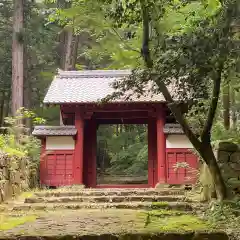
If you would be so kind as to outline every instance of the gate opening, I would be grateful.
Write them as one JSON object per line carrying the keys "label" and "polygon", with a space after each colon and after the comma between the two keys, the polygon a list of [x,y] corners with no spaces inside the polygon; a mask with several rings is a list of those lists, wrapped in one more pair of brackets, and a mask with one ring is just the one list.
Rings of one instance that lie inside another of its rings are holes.
{"label": "gate opening", "polygon": [[104,125],[99,125],[97,132],[97,159],[96,157],[97,165],[96,163],[97,171],[97,185],[116,185],[139,184],[148,184],[148,151],[147,128],[147,124],[111,124],[107,125],[103,124]]}

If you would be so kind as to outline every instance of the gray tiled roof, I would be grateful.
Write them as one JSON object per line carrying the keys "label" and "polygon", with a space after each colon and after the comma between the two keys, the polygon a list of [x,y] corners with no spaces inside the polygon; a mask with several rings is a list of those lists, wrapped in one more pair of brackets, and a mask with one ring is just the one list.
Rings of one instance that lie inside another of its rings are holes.
{"label": "gray tiled roof", "polygon": [[164,128],[163,130],[165,134],[184,134],[184,133],[180,125],[181,124],[165,124]]}
{"label": "gray tiled roof", "polygon": [[[56,75],[50,86],[44,100],[44,103],[60,104],[63,103],[94,103],[99,101],[103,99],[114,92],[114,90],[111,85],[116,81],[114,80],[120,80],[130,75],[132,71],[128,70],[99,70],[77,71],[62,71],[60,70],[57,76]],[[162,94],[150,94],[149,92],[144,96],[139,97],[137,96],[131,96],[131,102],[166,102]],[[126,97],[113,101],[117,102],[121,102],[126,101]],[[146,89],[150,88],[146,86]],[[130,95],[127,92],[126,95]]]}
{"label": "gray tiled roof", "polygon": [[73,136],[77,134],[77,128],[76,130],[75,126],[35,126],[34,130],[32,134],[36,136]]}

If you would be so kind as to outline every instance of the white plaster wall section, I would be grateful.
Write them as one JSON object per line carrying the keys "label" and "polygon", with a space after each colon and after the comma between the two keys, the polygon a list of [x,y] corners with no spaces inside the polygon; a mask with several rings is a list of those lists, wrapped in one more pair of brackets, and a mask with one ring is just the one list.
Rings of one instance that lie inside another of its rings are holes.
{"label": "white plaster wall section", "polygon": [[189,149],[193,148],[193,146],[186,136],[184,135],[168,135],[166,139],[166,148],[189,148]]}
{"label": "white plaster wall section", "polygon": [[46,150],[74,150],[75,148],[75,143],[74,139],[70,136],[50,136],[46,138]]}

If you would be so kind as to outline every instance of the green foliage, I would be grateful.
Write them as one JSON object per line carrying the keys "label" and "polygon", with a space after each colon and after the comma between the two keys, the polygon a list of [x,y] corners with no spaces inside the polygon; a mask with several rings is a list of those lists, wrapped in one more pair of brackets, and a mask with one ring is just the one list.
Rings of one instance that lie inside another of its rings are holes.
{"label": "green foliage", "polygon": [[[148,153],[147,138],[146,126],[142,125],[109,125],[105,126],[100,126],[98,133],[98,150],[105,150],[105,158],[108,158],[110,162],[107,171],[113,174],[120,174],[132,175],[147,176],[148,168]],[[98,152],[98,156],[102,153]]]}
{"label": "green foliage", "polygon": [[30,185],[36,186],[38,179],[39,162],[40,156],[40,149],[41,145],[39,140],[32,136],[28,134],[28,130],[25,127],[21,122],[27,119],[31,119],[34,124],[37,124],[45,122],[45,120],[39,117],[34,113],[24,108],[18,109],[18,114],[14,117],[6,117],[6,123],[8,127],[6,128],[7,132],[4,134],[0,135],[0,150],[5,153],[13,157],[28,158],[30,164],[29,168],[30,172],[30,180],[35,182],[33,185],[30,181]]}
{"label": "green foliage", "polygon": [[214,146],[218,146],[219,142],[223,141],[226,142],[231,142],[236,144],[240,144],[240,128],[239,124],[235,127],[228,130],[225,129],[221,121],[217,121],[214,125],[213,127],[212,134],[212,139]]}
{"label": "green foliage", "polygon": [[87,68],[94,69],[126,69],[133,68],[142,63],[140,52],[141,36],[142,38],[141,28],[137,27],[133,27],[129,28],[126,24],[119,28],[116,27],[113,20],[107,16],[113,10],[110,4],[104,2],[104,1],[85,0],[83,1],[75,0],[60,6],[55,2],[51,6],[51,10],[48,19],[49,23],[55,23],[66,29],[73,26],[75,34],[80,36],[81,42],[81,46],[78,52],[82,61],[77,64],[77,69],[83,69]]}
{"label": "green foliage", "polygon": [[240,222],[240,213],[239,209],[240,207],[240,203],[239,199],[236,199],[232,201],[216,202],[212,202],[209,206],[208,210],[207,210],[205,215],[210,223],[218,227],[224,226],[224,225],[233,230],[238,229]]}

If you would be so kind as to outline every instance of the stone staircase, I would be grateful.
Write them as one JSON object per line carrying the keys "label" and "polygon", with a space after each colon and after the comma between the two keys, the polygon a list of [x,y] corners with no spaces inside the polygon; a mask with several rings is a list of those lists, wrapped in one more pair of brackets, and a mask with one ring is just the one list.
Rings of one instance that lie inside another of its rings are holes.
{"label": "stone staircase", "polygon": [[183,189],[163,189],[159,190],[153,189],[142,189],[137,189],[60,189],[35,192],[33,196],[25,198],[24,202],[20,202],[12,207],[12,210],[18,211],[27,210],[46,210],[69,209],[84,209],[88,208],[93,209],[104,209],[108,208],[125,209],[169,209],[187,211],[192,211],[193,207],[192,201],[186,197]]}

